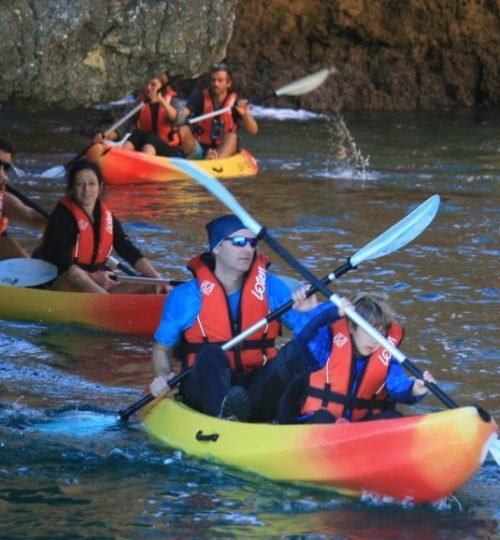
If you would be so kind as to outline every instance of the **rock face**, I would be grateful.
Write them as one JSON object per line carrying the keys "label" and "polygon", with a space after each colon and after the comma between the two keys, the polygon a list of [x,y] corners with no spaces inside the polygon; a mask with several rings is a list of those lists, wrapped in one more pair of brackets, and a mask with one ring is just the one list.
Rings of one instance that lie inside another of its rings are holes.
{"label": "rock face", "polygon": [[247,0],[238,3],[234,33],[228,49],[228,59],[236,65],[243,86],[258,93],[265,86],[280,86],[291,79],[329,64],[335,65],[342,75],[331,80],[322,89],[300,99],[300,106],[319,110],[356,109],[388,110],[439,109],[456,106],[500,105],[500,20],[498,0],[277,0],[269,2]]}
{"label": "rock face", "polygon": [[171,72],[191,77],[198,75],[214,60],[223,58],[232,31],[236,0],[70,0],[0,0],[1,7],[0,28],[0,70],[2,74],[0,86],[0,100],[12,99],[30,108],[44,107],[56,105],[66,107],[87,106],[119,98],[140,87],[153,75],[168,68]]}
{"label": "rock face", "polygon": [[500,106],[500,20],[498,0],[225,0],[20,0],[15,2],[1,0],[0,34],[3,38],[0,44],[0,100],[11,99],[28,107],[59,105],[65,107],[86,106],[115,99],[139,87],[152,75],[166,68],[188,79],[202,73],[212,61],[227,57],[246,96],[259,95],[327,65],[336,65],[341,75],[331,79],[318,91],[294,100],[279,99],[280,105],[297,105],[319,111],[346,109],[411,110],[480,105]]}

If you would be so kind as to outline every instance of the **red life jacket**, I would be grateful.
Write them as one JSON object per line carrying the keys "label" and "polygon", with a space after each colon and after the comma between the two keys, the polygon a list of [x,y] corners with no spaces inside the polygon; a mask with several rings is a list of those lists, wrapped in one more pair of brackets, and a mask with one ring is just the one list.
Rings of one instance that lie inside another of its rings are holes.
{"label": "red life jacket", "polygon": [[[158,112],[155,126],[153,122],[151,104],[146,104],[141,110],[139,114],[138,125],[141,130],[147,132],[154,132],[171,147],[176,147],[180,145],[181,141],[178,128],[172,125],[164,108],[160,104],[158,107]],[[177,92],[170,90],[163,96],[167,98],[169,97],[173,98],[177,96]]]}
{"label": "red life jacket", "polygon": [[[232,111],[230,110],[219,115],[199,122],[199,134],[196,136],[201,144],[207,146],[218,146],[221,144],[222,138],[226,133],[236,133],[238,126],[234,121]],[[203,114],[209,113],[216,110],[211,96],[209,91],[205,89],[203,92]],[[222,133],[220,137],[216,139],[213,138],[212,128],[215,119],[223,123]],[[220,108],[233,107],[237,99],[237,94],[233,92],[228,95]]]}
{"label": "red life jacket", "polygon": [[82,208],[69,198],[64,197],[59,202],[71,212],[78,226],[78,234],[77,239],[72,251],[72,257],[75,263],[86,265],[95,265],[104,264],[111,252],[113,247],[113,225],[112,214],[108,207],[102,203],[98,203],[101,207],[100,234],[99,245],[95,247],[95,241],[92,223],[88,215]]}
{"label": "red life jacket", "polygon": [[[187,365],[193,365],[196,352],[206,343],[224,344],[242,331],[269,315],[269,308],[266,290],[266,270],[269,263],[267,257],[261,254],[257,254],[245,278],[242,289],[238,317],[236,321],[232,320],[225,290],[201,256],[194,257],[187,265],[199,281],[202,300],[202,304],[197,319],[190,328],[186,330],[183,337],[185,342],[180,348],[187,356]],[[276,356],[275,339],[282,327],[278,321],[273,321],[257,331],[233,349],[227,352],[232,372],[249,372],[264,365]]]}
{"label": "red life jacket", "polygon": [[[332,337],[332,350],[328,361],[323,368],[310,374],[305,403],[302,408],[302,414],[312,413],[322,408],[326,409],[339,419],[347,408],[351,410],[351,421],[361,421],[370,410],[375,415],[382,411],[387,401],[387,394],[385,389],[387,374],[389,369],[391,354],[382,347],[377,348],[368,359],[357,390],[355,396],[350,396],[350,390],[354,381],[355,365],[352,343],[347,320],[343,317],[331,325]],[[403,328],[394,321],[388,332],[388,339],[396,346],[400,344],[403,338]]]}
{"label": "red life jacket", "polygon": [[3,212],[4,196],[6,190],[4,185],[0,190],[0,236],[7,230],[8,224],[9,221],[7,217],[3,216]]}

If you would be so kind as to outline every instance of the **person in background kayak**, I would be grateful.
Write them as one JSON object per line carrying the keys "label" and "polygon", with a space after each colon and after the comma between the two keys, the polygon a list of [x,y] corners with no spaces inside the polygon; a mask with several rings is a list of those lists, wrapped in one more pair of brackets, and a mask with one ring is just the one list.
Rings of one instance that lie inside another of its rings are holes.
{"label": "person in background kayak", "polygon": [[[184,153],[178,127],[183,124],[185,119],[183,105],[171,83],[169,75],[165,72],[157,77],[152,78],[145,86],[140,99],[146,103],[132,120],[136,128],[124,144],[123,148],[140,151],[149,155],[156,155],[168,157],[182,157]],[[107,135],[107,139],[114,141],[121,136],[116,130]],[[98,143],[104,142],[103,133],[99,132],[94,137],[93,142]]]}
{"label": "person in background kayak", "polygon": [[7,185],[9,182],[8,172],[12,166],[12,161],[14,153],[14,149],[11,143],[3,139],[0,139],[0,260],[11,258],[29,257],[28,253],[24,250],[18,242],[11,236],[7,232],[9,221],[18,221],[31,227],[43,229],[47,223],[47,219],[31,208],[26,205],[11,193],[7,192]]}
{"label": "person in background kayak", "polygon": [[114,273],[106,269],[106,261],[113,249],[139,272],[144,277],[161,278],[160,274],[135,246],[124,232],[121,224],[108,208],[100,199],[103,187],[103,180],[98,166],[85,159],[75,162],[68,172],[66,196],[60,199],[50,217],[45,230],[39,257],[56,265],[58,269],[58,276],[52,285],[55,290],[107,293],[155,292],[151,286],[147,287],[117,282]]}
{"label": "person in background kayak", "polygon": [[186,125],[180,128],[180,132],[185,155],[192,159],[222,159],[235,154],[239,148],[239,142],[237,132],[240,122],[249,134],[254,135],[258,133],[258,125],[251,113],[249,101],[238,99],[237,94],[231,90],[232,84],[232,73],[227,64],[213,64],[209,72],[210,81],[209,88],[193,94],[188,101],[184,110],[186,117],[195,117],[231,106],[231,111],[222,113],[217,116],[199,122],[192,126]]}
{"label": "person in background kayak", "polygon": [[293,294],[295,308],[309,313],[309,322],[294,329],[297,344],[307,361],[307,370],[297,374],[285,392],[280,402],[279,423],[332,423],[340,420],[354,422],[373,419],[401,416],[394,408],[395,403],[415,404],[428,393],[425,382],[436,382],[431,374],[425,370],[423,380],[408,377],[399,363],[370,336],[363,330],[345,317],[345,309],[349,306],[354,307],[359,314],[397,346],[403,340],[403,329],[393,318],[390,306],[382,296],[372,293],[359,293],[350,300],[343,299],[340,309],[329,301],[319,305],[315,295],[306,298],[307,288],[301,288]]}
{"label": "person in background kayak", "polygon": [[[269,260],[256,250],[256,237],[235,215],[224,215],[206,224],[210,252],[195,257],[187,264],[196,278],[175,288],[166,300],[159,325],[154,335],[155,341],[152,354],[152,363],[155,377],[150,386],[151,394],[163,397],[169,390],[168,382],[173,375],[174,360],[181,359],[183,369],[193,366],[193,370],[181,386],[181,395],[187,405],[209,415],[242,420],[263,421],[275,418],[281,394],[302,362],[294,342],[290,341],[278,351],[275,341],[281,330],[280,322],[273,321],[254,333],[234,349],[225,353],[220,346],[291,299],[290,289],[283,280],[267,271]],[[294,309],[282,316],[282,322],[291,328],[299,315]]]}

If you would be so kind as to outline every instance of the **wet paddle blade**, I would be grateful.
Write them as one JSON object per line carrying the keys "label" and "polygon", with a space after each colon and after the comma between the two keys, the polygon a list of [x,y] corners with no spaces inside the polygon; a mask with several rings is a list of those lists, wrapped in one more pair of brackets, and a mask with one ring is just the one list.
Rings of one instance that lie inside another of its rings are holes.
{"label": "wet paddle blade", "polygon": [[262,230],[262,226],[250,216],[224,186],[209,175],[195,164],[185,159],[175,158],[171,158],[170,162],[195,180],[229,208],[234,214],[238,216],[248,229],[257,235]]}
{"label": "wet paddle blade", "polygon": [[289,96],[297,96],[305,94],[314,90],[324,83],[328,76],[337,70],[334,68],[323,68],[322,70],[286,85],[274,91],[276,96],[288,95]]}
{"label": "wet paddle blade", "polygon": [[59,165],[46,170],[46,171],[42,172],[40,176],[42,178],[51,179],[64,177],[66,173],[66,167],[63,165]]}
{"label": "wet paddle blade", "polygon": [[350,260],[351,264],[355,267],[364,261],[384,256],[397,250],[411,241],[422,233],[432,221],[436,215],[438,211],[440,203],[440,197],[436,194],[428,199],[412,212],[381,235],[358,251]]}
{"label": "wet paddle blade", "polygon": [[57,277],[57,270],[56,266],[48,262],[36,259],[24,258],[16,258],[0,261],[0,284],[5,285],[21,287],[27,287],[39,285],[49,282]]}
{"label": "wet paddle blade", "polygon": [[44,433],[58,434],[62,434],[78,438],[82,438],[98,434],[115,427],[119,426],[119,418],[114,414],[104,414],[92,411],[70,410],[56,415],[50,420],[46,422],[31,426],[31,430]]}
{"label": "wet paddle blade", "polygon": [[491,439],[489,443],[488,448],[489,452],[492,454],[493,458],[500,467],[500,441],[496,435],[495,438]]}

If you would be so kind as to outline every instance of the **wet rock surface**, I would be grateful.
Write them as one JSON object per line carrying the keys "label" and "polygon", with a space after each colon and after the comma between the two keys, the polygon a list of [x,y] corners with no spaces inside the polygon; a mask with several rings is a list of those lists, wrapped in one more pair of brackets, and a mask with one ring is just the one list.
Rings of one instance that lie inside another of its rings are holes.
{"label": "wet rock surface", "polygon": [[458,2],[443,0],[335,0],[275,0],[266,3],[260,0],[134,1],[60,0],[7,2],[2,0],[0,60],[0,100],[10,100],[27,108],[88,106],[117,99],[138,88],[152,75],[167,68],[187,82],[181,86],[186,93],[192,89],[195,78],[205,72],[210,63],[226,57],[236,71],[236,82],[246,96],[259,95],[328,65],[335,65],[341,75],[331,79],[318,91],[293,99],[280,98],[279,104],[297,106],[319,111],[443,109],[458,106],[500,106],[500,24],[499,5],[496,0],[462,0]]}

